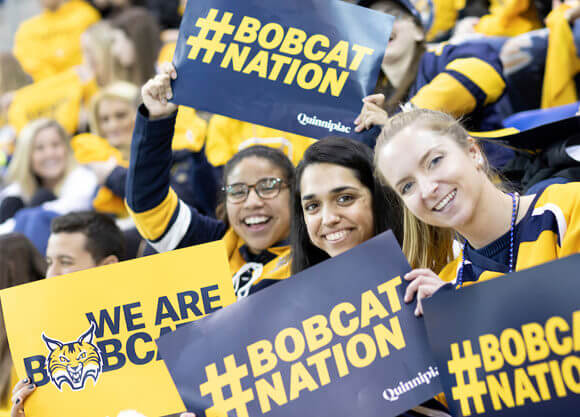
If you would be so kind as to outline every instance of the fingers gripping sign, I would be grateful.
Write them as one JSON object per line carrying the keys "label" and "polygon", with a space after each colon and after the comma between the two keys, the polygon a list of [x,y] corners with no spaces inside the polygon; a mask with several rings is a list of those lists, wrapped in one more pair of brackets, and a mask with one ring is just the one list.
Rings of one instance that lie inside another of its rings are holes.
{"label": "fingers gripping sign", "polygon": [[364,97],[362,100],[364,104],[358,117],[354,120],[355,126],[355,131],[358,132],[369,129],[375,125],[381,126],[387,123],[388,117],[388,113],[383,108],[385,97],[383,94],[374,94]]}
{"label": "fingers gripping sign", "polygon": [[410,282],[405,292],[404,301],[408,303],[412,302],[416,294],[417,301],[417,305],[414,312],[415,316],[420,316],[423,314],[422,299],[431,297],[440,287],[446,284],[439,276],[429,269],[415,269],[405,275],[404,279]]}
{"label": "fingers gripping sign", "polygon": [[151,119],[158,119],[166,117],[178,110],[176,105],[167,101],[173,98],[173,92],[171,86],[171,80],[177,79],[177,72],[172,64],[166,62],[162,67],[160,73],[146,83],[142,89],[142,94],[143,102],[148,111]]}
{"label": "fingers gripping sign", "polygon": [[36,386],[29,377],[25,379],[20,381],[15,385],[13,390],[11,414],[9,415],[12,417],[25,417],[24,402],[36,388]]}

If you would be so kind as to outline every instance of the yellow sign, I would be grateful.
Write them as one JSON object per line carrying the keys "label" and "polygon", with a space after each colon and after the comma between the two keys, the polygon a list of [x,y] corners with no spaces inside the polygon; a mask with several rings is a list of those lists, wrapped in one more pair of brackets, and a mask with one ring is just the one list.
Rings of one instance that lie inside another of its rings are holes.
{"label": "yellow sign", "polygon": [[35,416],[113,417],[123,410],[136,410],[147,416],[162,416],[186,410],[156,348],[155,338],[234,302],[235,298],[224,244],[220,241],[84,271],[4,290],[0,294],[12,357],[20,380],[30,375],[39,388],[26,402],[27,414]]}

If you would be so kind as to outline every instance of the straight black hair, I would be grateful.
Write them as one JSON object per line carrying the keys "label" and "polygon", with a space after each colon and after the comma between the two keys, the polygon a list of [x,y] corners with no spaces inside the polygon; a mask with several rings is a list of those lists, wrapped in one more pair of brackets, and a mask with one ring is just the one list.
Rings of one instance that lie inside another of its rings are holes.
{"label": "straight black hair", "polygon": [[[307,231],[301,201],[300,181],[306,168],[312,164],[323,163],[338,165],[352,170],[355,176],[371,192],[374,229],[374,236],[391,228],[400,243],[402,242],[402,207],[395,193],[381,184],[374,174],[373,151],[363,143],[342,137],[331,136],[320,140],[311,145],[306,151],[296,170],[296,182],[293,203],[291,235],[292,261],[292,273],[294,274],[329,258],[328,254],[312,244]],[[319,181],[325,181],[322,177]]]}

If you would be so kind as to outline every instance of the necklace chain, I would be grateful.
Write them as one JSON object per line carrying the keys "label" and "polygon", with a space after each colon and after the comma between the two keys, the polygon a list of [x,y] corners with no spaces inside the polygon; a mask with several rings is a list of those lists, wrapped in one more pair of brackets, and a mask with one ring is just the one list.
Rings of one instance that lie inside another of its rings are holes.
{"label": "necklace chain", "polygon": [[[510,228],[510,236],[509,259],[509,273],[513,272],[514,268],[514,250],[515,230],[515,226],[519,209],[519,193],[508,193],[512,200],[512,212]],[[463,281],[463,273],[465,265],[466,259],[466,249],[467,241],[465,241],[463,245],[462,252],[462,260],[461,265],[456,282],[458,288],[462,287]]]}

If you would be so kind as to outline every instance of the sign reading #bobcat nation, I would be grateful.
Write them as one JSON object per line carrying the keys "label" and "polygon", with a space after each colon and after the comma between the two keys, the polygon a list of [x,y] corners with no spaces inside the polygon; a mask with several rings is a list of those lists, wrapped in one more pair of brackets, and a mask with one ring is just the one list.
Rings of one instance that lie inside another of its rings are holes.
{"label": "sign reading #bobcat nation", "polygon": [[322,263],[236,303],[192,325],[163,336],[157,341],[164,360],[188,409],[200,416],[217,417],[236,415],[240,417],[267,415],[272,417],[325,416],[389,417],[398,415],[442,391],[437,368],[428,347],[423,320],[413,315],[414,306],[403,303],[404,281],[401,276],[410,269],[390,231],[368,241],[343,254]]}
{"label": "sign reading #bobcat nation", "polygon": [[232,303],[235,299],[224,243],[220,241],[53,278],[4,290],[0,294],[12,357],[20,380],[29,375],[39,388],[26,402],[26,415],[38,417],[107,417],[114,417],[122,410],[136,410],[150,417],[172,414],[185,409],[158,352],[154,339],[183,325]]}
{"label": "sign reading #bobcat nation", "polygon": [[289,2],[265,2],[261,0],[198,0],[188,2],[182,21],[174,59],[178,77],[173,83],[174,102],[253,123],[318,139],[332,134],[357,138],[362,135],[354,132],[354,121],[362,106],[361,98],[373,92],[392,26],[393,17],[354,5],[334,0],[297,0]]}
{"label": "sign reading #bobcat nation", "polygon": [[438,362],[448,404],[454,416],[518,417],[543,416],[575,417],[580,415],[580,282],[578,275],[580,268],[580,255],[574,255],[550,263],[483,282],[457,291],[450,285],[446,286],[424,304],[429,341]]}

